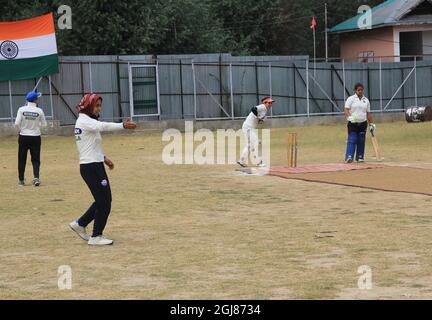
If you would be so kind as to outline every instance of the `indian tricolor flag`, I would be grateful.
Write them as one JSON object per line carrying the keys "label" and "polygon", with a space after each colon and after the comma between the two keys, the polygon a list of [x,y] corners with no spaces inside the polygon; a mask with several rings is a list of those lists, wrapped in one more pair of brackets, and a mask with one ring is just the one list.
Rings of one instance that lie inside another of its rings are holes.
{"label": "indian tricolor flag", "polygon": [[0,80],[18,80],[36,78],[56,73],[58,73],[58,57],[56,40],[53,13],[38,17],[15,22],[0,22]]}

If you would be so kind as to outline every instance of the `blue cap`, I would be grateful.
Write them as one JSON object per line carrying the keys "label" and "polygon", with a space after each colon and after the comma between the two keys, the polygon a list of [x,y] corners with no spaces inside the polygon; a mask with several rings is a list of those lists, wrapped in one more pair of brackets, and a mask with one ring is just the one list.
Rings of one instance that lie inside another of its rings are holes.
{"label": "blue cap", "polygon": [[42,93],[38,92],[30,91],[32,92],[28,92],[26,96],[26,100],[30,102],[32,102],[36,100],[37,99],[42,96]]}

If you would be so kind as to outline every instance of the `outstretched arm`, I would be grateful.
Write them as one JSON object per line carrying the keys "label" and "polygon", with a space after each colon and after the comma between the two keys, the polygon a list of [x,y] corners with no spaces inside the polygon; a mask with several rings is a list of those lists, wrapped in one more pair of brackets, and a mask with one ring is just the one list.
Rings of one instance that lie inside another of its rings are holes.
{"label": "outstretched arm", "polygon": [[93,131],[103,132],[108,131],[117,131],[125,129],[136,129],[136,125],[129,117],[125,122],[121,123],[103,122],[92,119],[84,124],[83,127],[88,130]]}

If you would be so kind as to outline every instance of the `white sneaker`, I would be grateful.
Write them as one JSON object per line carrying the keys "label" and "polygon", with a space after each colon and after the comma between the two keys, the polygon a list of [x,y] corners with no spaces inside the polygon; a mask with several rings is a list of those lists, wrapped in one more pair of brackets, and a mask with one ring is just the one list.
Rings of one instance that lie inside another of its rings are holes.
{"label": "white sneaker", "polygon": [[266,167],[266,165],[267,164],[263,163],[263,161],[260,161],[257,165],[257,167]]}
{"label": "white sneaker", "polygon": [[41,183],[39,178],[35,178],[33,181],[33,186],[37,187],[40,186]]}
{"label": "white sneaker", "polygon": [[90,237],[87,235],[86,230],[84,227],[79,226],[78,222],[76,221],[72,222],[69,225],[70,228],[79,235],[79,237],[88,242]]}
{"label": "white sneaker", "polygon": [[104,245],[112,245],[114,241],[106,238],[103,236],[98,236],[96,237],[90,237],[89,241],[88,242],[89,245],[101,246]]}

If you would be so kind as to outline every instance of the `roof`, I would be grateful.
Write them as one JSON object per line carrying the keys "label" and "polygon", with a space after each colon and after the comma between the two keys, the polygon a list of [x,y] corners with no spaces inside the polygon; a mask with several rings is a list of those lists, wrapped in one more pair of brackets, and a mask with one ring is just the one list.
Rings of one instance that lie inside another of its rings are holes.
{"label": "roof", "polygon": [[[387,0],[381,4],[372,8],[372,28],[375,28],[387,26],[402,25],[432,23],[432,14],[419,14],[411,15],[409,14],[423,3],[432,6],[432,0]],[[358,15],[339,24],[330,29],[329,32],[336,33],[340,33],[361,30],[358,26],[358,21],[363,14],[358,14]]]}

